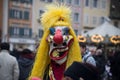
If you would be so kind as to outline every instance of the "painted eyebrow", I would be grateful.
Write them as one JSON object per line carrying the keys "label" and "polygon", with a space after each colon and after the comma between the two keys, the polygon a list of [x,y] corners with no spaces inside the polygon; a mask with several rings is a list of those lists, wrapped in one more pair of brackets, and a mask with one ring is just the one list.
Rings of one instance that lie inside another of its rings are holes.
{"label": "painted eyebrow", "polygon": [[51,27],[53,28],[48,29],[50,30],[50,34],[54,35],[55,31],[55,28]]}
{"label": "painted eyebrow", "polygon": [[69,32],[69,28],[65,27],[67,28],[63,28],[65,34],[68,34]]}

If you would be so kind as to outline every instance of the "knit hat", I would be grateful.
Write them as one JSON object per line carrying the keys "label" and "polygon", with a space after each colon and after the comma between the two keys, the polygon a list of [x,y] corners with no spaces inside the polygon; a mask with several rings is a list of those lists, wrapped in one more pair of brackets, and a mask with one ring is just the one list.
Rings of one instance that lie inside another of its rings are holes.
{"label": "knit hat", "polygon": [[22,54],[32,54],[32,51],[28,49],[24,49],[22,52]]}
{"label": "knit hat", "polygon": [[23,49],[25,50],[21,51],[21,56],[25,58],[32,59],[34,59],[34,55],[32,51],[28,49]]}
{"label": "knit hat", "polygon": [[99,80],[98,75],[98,71],[97,73],[96,67],[93,66],[87,63],[73,62],[73,64],[65,71],[64,76],[66,76],[70,77],[74,80],[80,80],[78,79],[83,78],[85,80]]}

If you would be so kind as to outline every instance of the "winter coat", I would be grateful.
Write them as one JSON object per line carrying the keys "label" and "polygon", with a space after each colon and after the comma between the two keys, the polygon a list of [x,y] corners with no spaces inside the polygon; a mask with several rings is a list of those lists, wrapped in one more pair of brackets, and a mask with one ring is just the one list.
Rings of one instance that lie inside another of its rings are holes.
{"label": "winter coat", "polygon": [[91,52],[87,51],[84,53],[82,60],[83,58],[83,62],[89,63],[93,65],[94,66],[96,66],[96,64],[95,60],[92,55]]}
{"label": "winter coat", "polygon": [[18,60],[20,71],[20,75],[19,80],[26,80],[28,77],[31,71],[33,65],[34,59],[30,59],[20,56]]}
{"label": "winter coat", "polygon": [[15,57],[11,56],[7,50],[2,50],[0,53],[0,80],[18,80],[19,76],[19,72],[18,63]]}

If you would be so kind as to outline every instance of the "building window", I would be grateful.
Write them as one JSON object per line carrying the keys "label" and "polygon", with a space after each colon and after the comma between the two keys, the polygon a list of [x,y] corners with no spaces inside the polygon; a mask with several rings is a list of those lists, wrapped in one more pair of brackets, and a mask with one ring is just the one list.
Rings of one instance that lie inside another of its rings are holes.
{"label": "building window", "polygon": [[20,11],[20,19],[22,19],[23,13],[24,12]]}
{"label": "building window", "polygon": [[60,0],[60,2],[64,2],[64,0]]}
{"label": "building window", "polygon": [[78,0],[74,0],[74,4],[76,5],[79,5],[80,3],[80,1]]}
{"label": "building window", "polygon": [[77,22],[79,21],[79,13],[74,13],[74,21]]}
{"label": "building window", "polygon": [[24,18],[25,20],[29,20],[29,11],[24,11]]}
{"label": "building window", "polygon": [[30,28],[20,28],[20,36],[23,37],[31,37],[32,35],[32,29]]}
{"label": "building window", "polygon": [[17,27],[15,28],[14,29],[14,33],[15,35],[19,35],[19,28]]}
{"label": "building window", "polygon": [[85,6],[89,6],[89,0],[85,0]]}
{"label": "building window", "polygon": [[24,36],[29,36],[29,30],[30,29],[26,28],[24,30]]}
{"label": "building window", "polygon": [[45,0],[41,0],[39,1],[44,1],[45,3]]}
{"label": "building window", "polygon": [[102,8],[105,9],[106,7],[106,1],[104,0],[102,0]]}
{"label": "building window", "polygon": [[19,33],[20,37],[22,37],[24,36],[24,28],[20,28],[20,35]]}
{"label": "building window", "polygon": [[14,28],[10,26],[9,28],[9,32],[10,36],[14,35],[13,31],[14,33]]}
{"label": "building window", "polygon": [[22,3],[32,4],[32,0],[20,0],[21,4]]}
{"label": "building window", "polygon": [[21,19],[20,18],[20,11],[19,10],[11,9],[9,11],[9,18]]}
{"label": "building window", "polygon": [[19,28],[17,27],[13,27],[13,35],[19,35]]}
{"label": "building window", "polygon": [[19,0],[11,0],[9,1],[19,2]]}
{"label": "building window", "polygon": [[97,8],[97,6],[98,0],[93,0],[93,7]]}
{"label": "building window", "polygon": [[100,25],[104,23],[104,17],[101,17],[100,20]]}
{"label": "building window", "polygon": [[67,0],[68,5],[69,4],[72,4],[72,0]]}
{"label": "building window", "polygon": [[42,38],[43,34],[43,30],[41,29],[39,29],[39,37]]}
{"label": "building window", "polygon": [[10,27],[9,30],[10,36],[18,36],[20,33],[20,29],[17,27]]}
{"label": "building window", "polygon": [[10,9],[9,12],[9,18],[13,18],[14,16],[13,9]]}
{"label": "building window", "polygon": [[52,0],[47,0],[47,2],[51,2],[50,3],[54,1]]}
{"label": "building window", "polygon": [[63,3],[65,1],[63,0],[57,0],[58,3]]}
{"label": "building window", "polygon": [[44,10],[40,10],[39,13],[40,18],[41,16],[44,12]]}
{"label": "building window", "polygon": [[93,25],[96,25],[97,21],[97,19],[94,15],[93,20]]}
{"label": "building window", "polygon": [[16,10],[15,13],[15,18],[19,19],[20,17],[20,11]]}
{"label": "building window", "polygon": [[9,30],[10,37],[11,36],[24,37],[31,37],[32,35],[32,29],[30,28],[24,28],[14,27],[10,27]]}
{"label": "building window", "polygon": [[45,11],[41,10],[39,12],[39,18],[37,19],[39,23],[42,22],[40,21],[41,17],[41,16],[44,12]]}
{"label": "building window", "polygon": [[10,9],[9,12],[9,18],[18,19],[22,19],[29,20],[30,14],[30,12],[28,11],[24,11],[24,12],[20,10]]}
{"label": "building window", "polygon": [[86,15],[84,17],[84,24],[88,24],[89,22],[89,17],[90,16]]}

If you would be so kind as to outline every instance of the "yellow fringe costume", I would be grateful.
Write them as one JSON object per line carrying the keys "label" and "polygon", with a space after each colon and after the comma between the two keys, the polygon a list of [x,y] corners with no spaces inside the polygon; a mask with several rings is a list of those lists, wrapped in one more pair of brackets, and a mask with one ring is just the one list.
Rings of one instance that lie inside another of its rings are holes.
{"label": "yellow fringe costume", "polygon": [[[49,55],[49,45],[47,41],[46,40],[47,37],[50,33],[49,28],[57,26],[65,26],[69,27],[70,31],[70,33],[69,31],[70,35],[72,35],[74,40],[69,51],[67,61],[66,68],[67,68],[71,65],[73,61],[79,61],[79,63],[82,59],[81,58],[81,54],[80,49],[77,38],[71,26],[71,16],[70,18],[71,13],[70,8],[65,6],[66,5],[50,5],[45,8],[47,8],[47,12],[46,10],[45,13],[44,12],[41,19],[41,23],[44,28],[44,33],[39,46],[38,49],[36,56],[35,62],[31,73],[29,79],[32,77],[38,77],[42,79],[43,79],[44,73],[46,68],[50,63],[51,61]],[[65,20],[63,21],[58,21],[60,20],[57,20],[61,18]]]}

